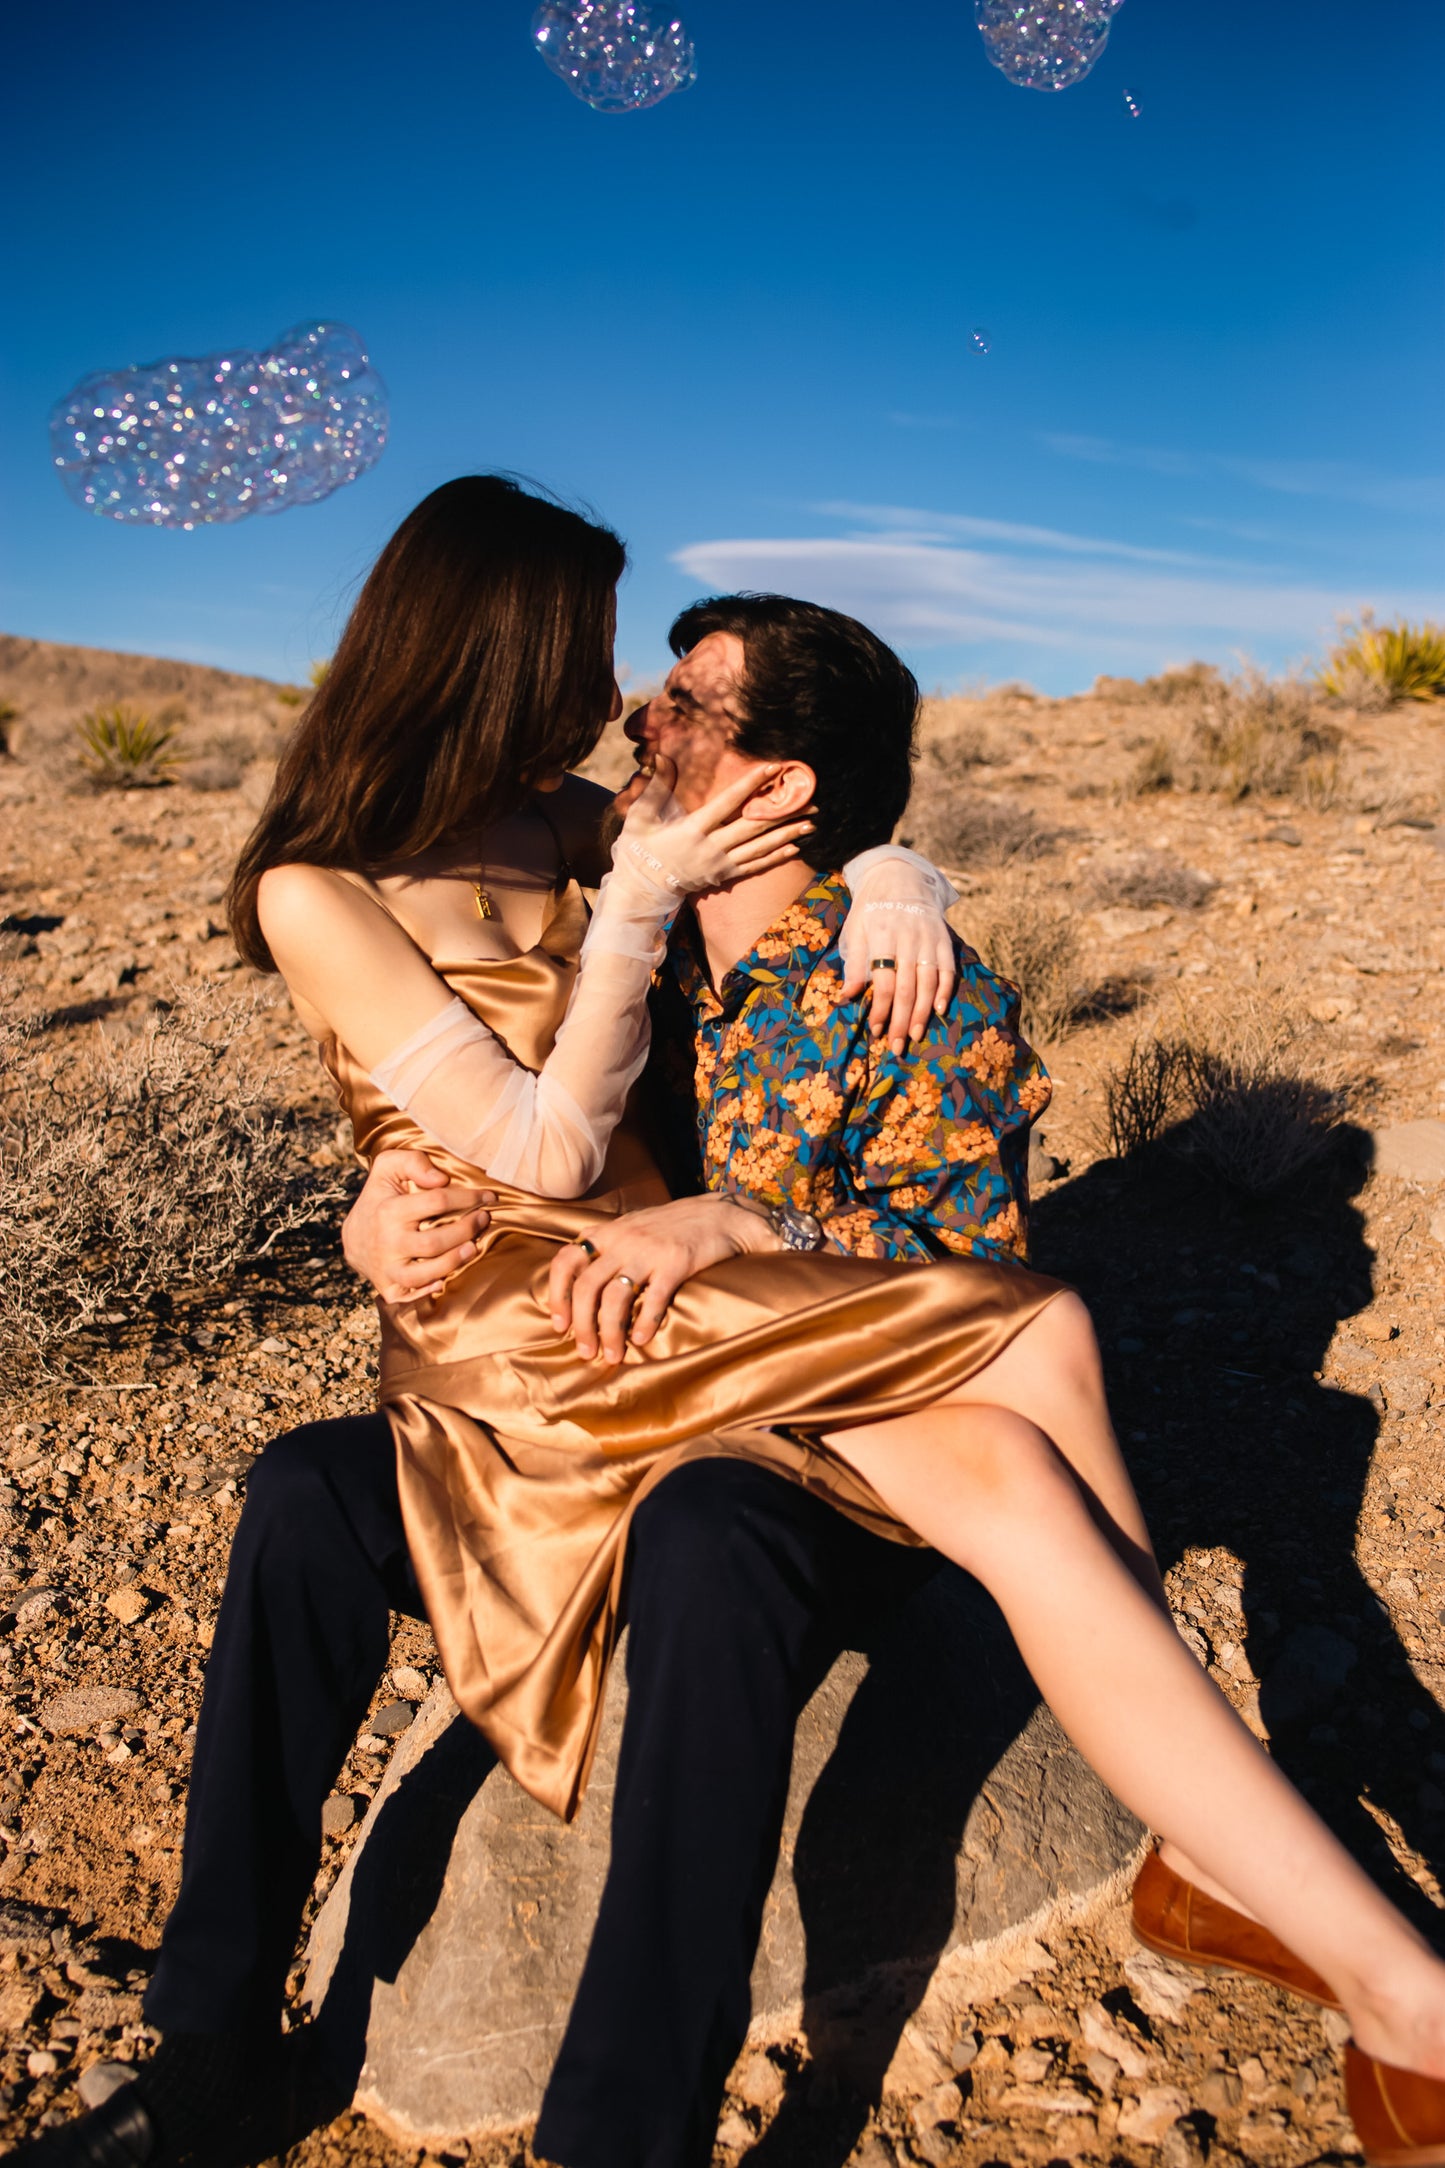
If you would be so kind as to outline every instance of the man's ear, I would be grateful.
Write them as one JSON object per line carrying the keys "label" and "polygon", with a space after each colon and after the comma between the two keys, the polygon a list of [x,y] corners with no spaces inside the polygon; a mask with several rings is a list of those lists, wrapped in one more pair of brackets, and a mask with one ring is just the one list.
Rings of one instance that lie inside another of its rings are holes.
{"label": "man's ear", "polygon": [[742,810],[747,818],[765,820],[797,818],[814,803],[816,794],[816,773],[806,762],[787,760],[769,783],[753,795]]}

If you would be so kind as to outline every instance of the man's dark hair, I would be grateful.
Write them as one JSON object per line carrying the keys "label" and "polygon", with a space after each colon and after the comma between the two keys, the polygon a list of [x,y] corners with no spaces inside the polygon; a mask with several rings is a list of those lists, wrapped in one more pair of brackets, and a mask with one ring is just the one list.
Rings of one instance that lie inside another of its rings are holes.
{"label": "man's dark hair", "polygon": [[811,765],[817,777],[815,831],[799,846],[807,862],[819,870],[834,870],[859,851],[889,841],[910,796],[919,702],[917,680],[890,648],[857,620],[815,604],[770,594],[738,594],[699,602],[680,614],[669,631],[671,650],[680,657],[714,631],[740,637],[746,653],[741,683],[743,714],[734,740],[739,751],[760,759],[795,759]]}

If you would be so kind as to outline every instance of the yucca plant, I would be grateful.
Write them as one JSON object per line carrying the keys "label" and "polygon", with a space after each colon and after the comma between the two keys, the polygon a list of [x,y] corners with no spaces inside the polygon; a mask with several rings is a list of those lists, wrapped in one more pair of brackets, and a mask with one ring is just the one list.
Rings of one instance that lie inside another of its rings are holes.
{"label": "yucca plant", "polygon": [[102,787],[126,789],[159,787],[172,780],[182,756],[174,748],[175,728],[121,702],[86,713],[76,727],[84,748],[81,759],[96,783]]}
{"label": "yucca plant", "polygon": [[1383,626],[1374,624],[1372,613],[1365,611],[1357,625],[1342,625],[1342,636],[1319,674],[1319,685],[1327,695],[1361,708],[1379,710],[1401,701],[1445,697],[1445,626],[1427,622],[1415,627],[1403,620]]}

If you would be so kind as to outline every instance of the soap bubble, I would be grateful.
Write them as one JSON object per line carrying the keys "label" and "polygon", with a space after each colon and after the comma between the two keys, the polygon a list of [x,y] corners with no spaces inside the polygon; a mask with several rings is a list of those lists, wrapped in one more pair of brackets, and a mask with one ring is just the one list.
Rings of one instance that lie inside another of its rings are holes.
{"label": "soap bubble", "polygon": [[989,59],[1013,84],[1042,91],[1060,91],[1085,78],[1103,53],[1118,0],[975,0],[975,16]]}
{"label": "soap bubble", "polygon": [[372,369],[358,333],[340,323],[298,324],[262,353],[241,350],[139,365],[84,377],[50,412],[53,458],[69,496],[82,507],[127,523],[192,528],[315,502],[356,479],[377,461],[386,443],[389,417],[385,387]]}
{"label": "soap bubble", "polygon": [[648,108],[697,80],[694,45],[679,19],[653,15],[641,0],[543,0],[532,20],[533,45],[555,75],[584,102],[599,112],[620,113]]}
{"label": "soap bubble", "polygon": [[1130,116],[1136,119],[1140,117],[1141,107],[1135,93],[1126,88],[1122,94],[1124,103]]}
{"label": "soap bubble", "polygon": [[970,333],[970,344],[978,353],[986,355],[991,351],[992,335],[986,327],[980,326],[975,326]]}

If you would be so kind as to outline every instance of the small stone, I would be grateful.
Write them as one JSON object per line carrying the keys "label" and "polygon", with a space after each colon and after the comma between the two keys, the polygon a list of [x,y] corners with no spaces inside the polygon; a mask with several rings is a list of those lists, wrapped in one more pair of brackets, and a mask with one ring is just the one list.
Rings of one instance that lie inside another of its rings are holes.
{"label": "small stone", "polygon": [[323,1834],[331,1838],[339,1837],[353,1826],[358,1816],[358,1804],[351,1795],[336,1795],[327,1799],[322,1807],[321,1822]]}
{"label": "small stone", "polygon": [[407,1701],[417,1703],[425,1699],[429,1689],[429,1681],[424,1673],[412,1667],[405,1666],[394,1669],[390,1674],[390,1682],[395,1691]]}
{"label": "small stone", "polygon": [[1123,1970],[1138,2004],[1147,2016],[1178,2023],[1183,2017],[1189,2002],[1199,1985],[1197,1976],[1193,1977],[1152,1953],[1140,1953],[1126,1961]]}
{"label": "small stone", "polygon": [[986,2039],[974,2058],[973,2068],[976,2073],[983,2074],[1007,2067],[1010,2053],[999,2038]]}
{"label": "small stone", "polygon": [[1127,906],[1113,906],[1092,913],[1094,923],[1106,940],[1129,939],[1161,928],[1171,921],[1173,913],[1165,907],[1136,908]]}
{"label": "small stone", "polygon": [[766,2054],[754,2053],[744,2058],[730,2078],[728,2090],[747,2105],[763,2108],[769,2107],[781,2098],[785,2088],[784,2075]]}
{"label": "small stone", "polygon": [[1423,1412],[1430,1400],[1430,1384],[1428,1379],[1418,1371],[1401,1364],[1393,1364],[1383,1367],[1380,1373],[1380,1382],[1383,1387],[1388,1408],[1396,1414],[1414,1415]]}
{"label": "small stone", "polygon": [[53,1737],[86,1737],[133,1711],[138,1706],[139,1696],[129,1689],[89,1686],[54,1696],[37,1710],[37,1722]]}
{"label": "small stone", "polygon": [[130,1625],[139,1621],[149,1608],[148,1600],[142,1591],[134,1587],[121,1587],[111,1592],[105,1599],[105,1608],[123,1625]]}
{"label": "small stone", "polygon": [[1219,2070],[1208,2073],[1197,2087],[1198,2101],[1209,2112],[1217,2117],[1236,2108],[1242,2098],[1242,2085],[1239,2076],[1233,2071]]}
{"label": "small stone", "polygon": [[1404,1601],[1413,1602],[1419,1597],[1418,1585],[1408,1574],[1397,1572],[1389,1575],[1386,1585],[1388,1592]]}
{"label": "small stone", "polygon": [[12,2036],[20,2033],[32,2022],[45,2000],[44,1989],[23,1979],[10,1978],[0,1985],[0,2033]]}
{"label": "small stone", "polygon": [[1391,1126],[1373,1134],[1373,1162],[1375,1171],[1414,1183],[1432,1183],[1445,1181],[1445,1121],[1425,1119]]}
{"label": "small stone", "polygon": [[398,1736],[411,1726],[415,1713],[413,1705],[405,1700],[385,1705],[372,1716],[366,1728],[372,1737],[386,1739]]}
{"label": "small stone", "polygon": [[1441,1211],[1434,1214],[1429,1223],[1429,1232],[1433,1240],[1438,1244],[1445,1246],[1445,1211]]}
{"label": "small stone", "polygon": [[1112,2060],[1129,2078],[1137,2080],[1147,2075],[1151,2061],[1141,2046],[1110,2014],[1100,2003],[1094,2002],[1085,2009],[1081,2018],[1081,2033],[1086,2044]]}
{"label": "small stone", "polygon": [[1121,2111],[1118,2126],[1118,2136],[1146,2144],[1155,2144],[1189,2110],[1188,2096],[1176,2087],[1147,2088],[1137,2100],[1129,2101]]}
{"label": "small stone", "polygon": [[56,2074],[60,2066],[59,2056],[50,2050],[31,2050],[26,2059],[26,2069],[31,2078],[36,2079]]}
{"label": "small stone", "polygon": [[82,2074],[79,2080],[78,2090],[82,2103],[88,2108],[97,2108],[135,2078],[133,2066],[118,2061],[106,2060],[91,2064]]}
{"label": "small stone", "polygon": [[1344,2012],[1330,2009],[1320,2010],[1321,2025],[1330,2046],[1337,2048],[1343,2045],[1351,2036],[1351,2022]]}
{"label": "small stone", "polygon": [[962,2091],[956,2082],[946,2081],[932,2089],[913,2105],[909,2115],[915,2129],[920,2131],[955,2121],[962,2110]]}
{"label": "small stone", "polygon": [[1030,1183],[1035,1184],[1054,1181],[1067,1172],[1067,1163],[1054,1156],[1046,1149],[1043,1136],[1038,1130],[1030,1131],[1027,1171]]}
{"label": "small stone", "polygon": [[716,2144],[725,2150],[737,2152],[747,2149],[753,2144],[756,2134],[751,2124],[738,2111],[729,2111],[723,2115],[716,2134]]}
{"label": "small stone", "polygon": [[980,2051],[980,2037],[976,2031],[965,2031],[954,2044],[950,2058],[954,2070],[960,2073],[967,2071],[973,2066]]}
{"label": "small stone", "polygon": [[1244,2090],[1254,2092],[1263,2090],[1269,2082],[1267,2074],[1260,2058],[1252,2055],[1241,2062],[1238,2074]]}
{"label": "small stone", "polygon": [[1010,2075],[1021,2084],[1039,2084],[1054,2068],[1055,2058],[1047,2049],[1037,2046],[1029,2046],[1020,2049],[1014,2054],[1010,2066]]}

